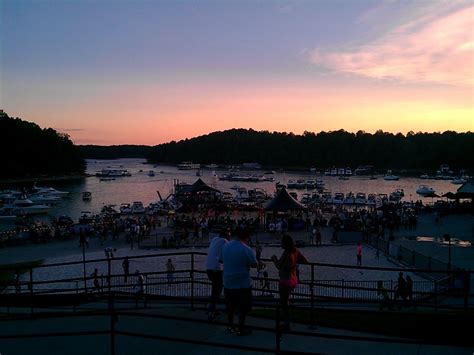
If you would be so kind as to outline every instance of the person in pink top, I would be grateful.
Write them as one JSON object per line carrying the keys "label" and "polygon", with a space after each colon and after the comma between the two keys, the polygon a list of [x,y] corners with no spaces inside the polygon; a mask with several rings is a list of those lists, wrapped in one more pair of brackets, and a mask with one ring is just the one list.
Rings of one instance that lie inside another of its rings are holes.
{"label": "person in pink top", "polygon": [[289,330],[289,301],[290,295],[296,286],[298,281],[297,274],[297,264],[307,263],[307,260],[295,246],[292,237],[288,235],[284,235],[281,241],[281,245],[283,252],[279,260],[276,255],[272,255],[271,259],[279,271],[279,288],[280,304],[282,308],[282,314],[284,322],[283,327],[284,330]]}

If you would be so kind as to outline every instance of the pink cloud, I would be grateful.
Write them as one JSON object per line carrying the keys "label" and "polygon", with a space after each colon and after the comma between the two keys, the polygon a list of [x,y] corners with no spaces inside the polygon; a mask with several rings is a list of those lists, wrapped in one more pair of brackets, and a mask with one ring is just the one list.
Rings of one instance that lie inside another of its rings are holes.
{"label": "pink cloud", "polygon": [[320,49],[314,50],[311,54],[311,62],[338,71],[379,79],[395,79],[410,82],[430,82],[454,85],[474,86],[474,6],[470,6],[435,18],[431,15],[424,16],[418,19],[399,26],[375,42],[360,46],[354,50],[327,52]]}

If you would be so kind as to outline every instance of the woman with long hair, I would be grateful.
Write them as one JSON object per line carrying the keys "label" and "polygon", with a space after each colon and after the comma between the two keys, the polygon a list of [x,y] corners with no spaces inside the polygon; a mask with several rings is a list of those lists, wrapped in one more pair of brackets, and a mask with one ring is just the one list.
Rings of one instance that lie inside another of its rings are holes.
{"label": "woman with long hair", "polygon": [[289,330],[289,301],[290,295],[298,283],[297,270],[297,264],[307,263],[307,260],[295,246],[292,237],[288,235],[284,235],[281,241],[281,245],[283,252],[280,258],[275,255],[272,256],[271,259],[279,271],[279,289],[280,303],[282,310],[282,314],[284,322],[283,326],[283,330]]}

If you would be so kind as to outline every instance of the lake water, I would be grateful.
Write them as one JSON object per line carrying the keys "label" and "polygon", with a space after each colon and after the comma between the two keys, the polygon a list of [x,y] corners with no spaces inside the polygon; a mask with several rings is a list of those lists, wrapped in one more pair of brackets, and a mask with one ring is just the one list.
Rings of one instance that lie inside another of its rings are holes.
{"label": "lake water", "polygon": [[[50,216],[56,216],[66,214],[77,220],[82,211],[100,212],[103,205],[110,204],[118,205],[135,201],[142,201],[146,207],[149,203],[159,201],[157,190],[164,199],[173,191],[174,181],[178,180],[185,183],[193,183],[197,180],[196,170],[178,170],[176,166],[156,165],[146,164],[145,159],[120,159],[116,160],[87,160],[87,173],[92,174],[106,168],[126,169],[133,175],[129,177],[122,177],[112,181],[101,181],[97,176],[91,176],[79,181],[69,182],[51,186],[61,190],[70,191],[69,195],[50,211]],[[310,173],[278,171],[273,175],[275,182],[252,182],[219,181],[213,178],[213,171],[202,169],[202,179],[207,183],[223,191],[232,192],[231,187],[237,185],[247,188],[262,188],[272,195],[275,190],[275,183],[278,181],[285,184],[291,179],[305,178],[322,179],[325,183],[325,188],[333,193],[338,192],[346,193],[350,192],[379,193],[389,194],[400,187],[405,193],[404,201],[421,200],[425,203],[431,203],[443,198],[424,198],[415,193],[420,184],[425,184],[433,188],[439,196],[450,191],[455,193],[459,186],[445,180],[425,180],[409,177],[402,177],[397,181],[386,181],[380,176],[376,181],[364,176],[354,176],[347,180],[340,180],[336,177],[316,175]],[[92,201],[82,201],[82,195],[83,191],[90,191],[92,195]],[[217,168],[216,173],[221,175],[228,172]],[[150,169],[156,173],[153,177],[147,176]],[[304,190],[294,190],[300,198]],[[250,173],[264,173],[255,170]]]}

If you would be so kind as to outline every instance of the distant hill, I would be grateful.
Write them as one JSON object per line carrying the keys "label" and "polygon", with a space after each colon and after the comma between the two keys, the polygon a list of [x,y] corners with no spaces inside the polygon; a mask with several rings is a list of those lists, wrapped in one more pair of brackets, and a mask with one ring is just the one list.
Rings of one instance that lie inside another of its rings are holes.
{"label": "distant hill", "polygon": [[1,160],[0,178],[21,178],[32,177],[42,175],[58,175],[84,173],[86,164],[79,150],[72,142],[67,135],[59,133],[53,129],[49,128],[42,129],[36,124],[22,120],[19,118],[12,118],[0,110],[0,132],[2,132],[2,137],[0,140],[0,154]]}
{"label": "distant hill", "polygon": [[80,145],[79,148],[84,158],[89,159],[107,159],[130,158],[147,158],[151,152],[152,147],[148,146],[140,145],[118,145],[110,146],[88,145]]}
{"label": "distant hill", "polygon": [[449,164],[452,169],[474,169],[474,133],[458,133],[450,131],[442,133],[422,133],[394,134],[381,131],[372,134],[362,131],[351,133],[343,130],[317,133],[306,132],[302,135],[287,133],[263,131],[257,131],[250,129],[232,129],[225,131],[212,133],[198,137],[159,145],[153,148],[148,157],[150,162],[175,164],[184,161],[192,161],[197,163],[236,164],[246,162],[257,162],[265,166],[296,167],[308,167],[312,166],[322,168],[335,166],[342,167],[355,167],[359,165],[369,164],[381,169],[437,169],[441,163]]}

